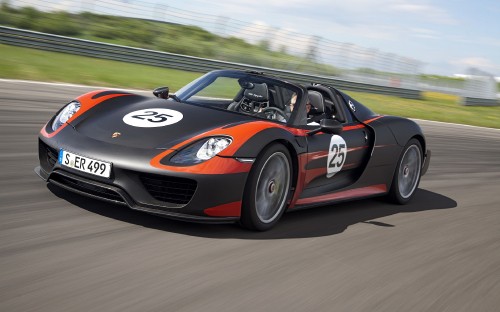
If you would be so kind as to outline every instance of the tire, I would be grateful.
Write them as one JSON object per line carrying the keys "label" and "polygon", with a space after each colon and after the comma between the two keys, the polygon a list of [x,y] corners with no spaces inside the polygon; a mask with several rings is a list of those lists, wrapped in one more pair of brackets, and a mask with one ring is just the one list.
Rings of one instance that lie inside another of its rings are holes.
{"label": "tire", "polygon": [[287,204],[290,194],[291,180],[293,175],[291,158],[287,149],[282,144],[273,144],[264,150],[257,159],[251,171],[247,181],[243,198],[242,211],[240,222],[242,226],[250,230],[263,231],[271,229],[279,220],[286,209]]}
{"label": "tire", "polygon": [[411,200],[420,182],[422,165],[422,148],[420,142],[416,139],[410,139],[404,148],[398,160],[398,164],[393,177],[391,188],[387,197],[389,201],[398,204],[406,204]]}

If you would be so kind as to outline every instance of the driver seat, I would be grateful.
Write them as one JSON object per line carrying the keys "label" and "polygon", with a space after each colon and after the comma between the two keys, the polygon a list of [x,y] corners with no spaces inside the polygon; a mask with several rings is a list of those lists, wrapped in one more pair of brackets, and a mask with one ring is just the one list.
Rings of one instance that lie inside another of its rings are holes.
{"label": "driver seat", "polygon": [[308,125],[314,123],[318,123],[323,119],[325,118],[325,104],[323,96],[320,92],[312,90],[308,90],[308,99],[312,106],[310,111],[308,112],[307,117],[308,117],[307,122]]}
{"label": "driver seat", "polygon": [[325,106],[323,97],[321,93],[317,91],[309,90],[308,91],[308,97],[309,101],[314,108],[315,110],[315,114],[321,114],[325,113]]}
{"label": "driver seat", "polygon": [[245,89],[243,96],[240,101],[236,102],[230,104],[227,109],[233,111],[237,111],[242,101],[246,98],[254,102],[268,102],[269,100],[269,91],[267,85],[268,84],[263,83],[259,84],[254,82],[254,86],[250,89]]}
{"label": "driver seat", "polygon": [[251,100],[255,102],[265,102],[269,101],[269,91],[267,85],[268,84],[263,83],[259,84],[255,83],[253,88],[244,90],[244,96]]}

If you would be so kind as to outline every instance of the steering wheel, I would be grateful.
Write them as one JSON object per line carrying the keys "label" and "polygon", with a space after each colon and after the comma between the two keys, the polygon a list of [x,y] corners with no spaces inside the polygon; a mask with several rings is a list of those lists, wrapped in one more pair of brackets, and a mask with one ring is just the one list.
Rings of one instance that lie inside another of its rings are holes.
{"label": "steering wheel", "polygon": [[281,121],[285,121],[286,123],[287,117],[284,111],[278,108],[274,107],[267,107],[263,109],[262,110],[260,113],[265,115],[267,119]]}

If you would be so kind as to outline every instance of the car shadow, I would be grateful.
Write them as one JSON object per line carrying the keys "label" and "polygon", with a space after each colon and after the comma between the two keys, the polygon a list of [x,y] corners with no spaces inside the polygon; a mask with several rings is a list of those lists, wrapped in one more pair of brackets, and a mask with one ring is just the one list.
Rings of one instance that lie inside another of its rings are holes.
{"label": "car shadow", "polygon": [[450,198],[428,190],[418,189],[412,201],[405,205],[390,204],[378,198],[361,200],[286,213],[274,228],[265,232],[255,232],[246,230],[235,224],[200,224],[172,220],[136,211],[123,206],[97,200],[73,193],[48,183],[49,190],[58,197],[86,210],[109,218],[158,230],[193,236],[211,238],[230,238],[259,240],[272,239],[282,239],[316,237],[328,236],[341,233],[353,224],[364,223],[370,226],[377,226],[381,228],[399,226],[395,224],[389,224],[374,220],[394,214],[453,208],[457,206],[457,202]]}

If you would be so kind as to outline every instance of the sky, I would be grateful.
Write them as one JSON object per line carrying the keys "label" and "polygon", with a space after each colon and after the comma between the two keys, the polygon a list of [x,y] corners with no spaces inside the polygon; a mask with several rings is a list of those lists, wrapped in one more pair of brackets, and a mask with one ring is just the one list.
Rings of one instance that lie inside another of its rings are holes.
{"label": "sky", "polygon": [[[212,15],[214,19],[228,19],[285,30],[289,32],[321,37],[333,41],[350,43],[363,47],[396,54],[421,61],[420,72],[444,75],[465,74],[468,68],[474,67],[500,77],[500,0],[494,0],[345,0],[341,1],[333,0],[268,0],[264,1],[210,0],[187,0],[179,1],[157,0],[43,0],[11,0],[11,4],[22,6],[30,4],[41,9],[57,8],[76,11],[82,9],[110,14],[125,15],[168,20],[169,16],[184,10]],[[200,19],[186,19],[187,23],[197,24],[211,31],[210,26],[203,25]]]}

